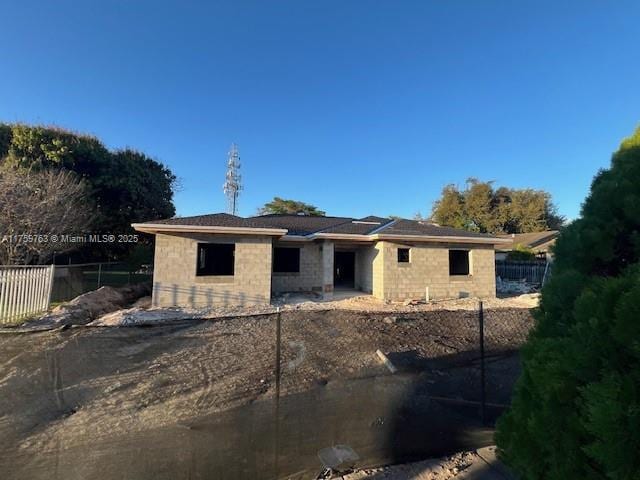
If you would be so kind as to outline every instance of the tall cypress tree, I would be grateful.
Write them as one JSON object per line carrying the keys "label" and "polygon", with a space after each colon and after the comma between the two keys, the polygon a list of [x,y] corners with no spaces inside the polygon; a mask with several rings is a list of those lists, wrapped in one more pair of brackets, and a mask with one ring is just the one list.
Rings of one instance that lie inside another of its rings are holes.
{"label": "tall cypress tree", "polygon": [[526,479],[640,479],[640,128],[629,138],[624,140],[612,159],[611,168],[597,173],[579,218],[563,230],[556,243],[553,276],[543,290],[540,308],[536,314],[537,324],[523,350],[523,373],[517,385],[511,409],[499,420],[496,438],[502,458]]}

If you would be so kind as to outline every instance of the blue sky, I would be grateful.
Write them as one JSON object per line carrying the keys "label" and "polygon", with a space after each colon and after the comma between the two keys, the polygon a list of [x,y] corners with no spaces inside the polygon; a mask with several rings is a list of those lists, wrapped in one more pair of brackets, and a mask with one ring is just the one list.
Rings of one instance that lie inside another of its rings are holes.
{"label": "blue sky", "polygon": [[427,213],[445,183],[463,184],[470,175],[508,186],[550,190],[562,214],[575,218],[596,170],[608,166],[612,150],[640,123],[640,61],[640,2],[634,1],[399,1],[279,1],[177,2],[113,1],[87,2],[58,0],[49,2],[2,2],[3,47],[0,51],[0,121],[52,124],[96,135],[112,148],[134,147],[167,164],[181,178],[182,188],[175,198],[180,216],[224,210],[223,184],[226,153],[232,141],[239,145],[245,189],[240,198],[240,215],[250,215],[275,195],[307,201],[334,215],[364,216],[368,214],[412,216],[417,211]]}

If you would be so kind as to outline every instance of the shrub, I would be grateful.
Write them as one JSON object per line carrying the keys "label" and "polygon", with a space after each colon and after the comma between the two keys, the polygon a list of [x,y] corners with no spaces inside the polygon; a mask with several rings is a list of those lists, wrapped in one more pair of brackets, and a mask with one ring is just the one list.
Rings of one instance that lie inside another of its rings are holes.
{"label": "shrub", "polygon": [[496,437],[501,457],[525,479],[589,479],[593,478],[640,479],[640,137],[639,128],[633,136],[625,140],[613,157],[610,169],[599,172],[593,181],[591,191],[582,208],[581,217],[562,231],[556,243],[554,274],[543,290],[540,308],[536,313],[536,326],[523,350],[523,372],[517,384],[512,405],[499,421]]}
{"label": "shrub", "polygon": [[532,261],[536,259],[535,253],[531,249],[526,247],[521,244],[516,244],[513,250],[507,254],[507,259],[513,261]]}

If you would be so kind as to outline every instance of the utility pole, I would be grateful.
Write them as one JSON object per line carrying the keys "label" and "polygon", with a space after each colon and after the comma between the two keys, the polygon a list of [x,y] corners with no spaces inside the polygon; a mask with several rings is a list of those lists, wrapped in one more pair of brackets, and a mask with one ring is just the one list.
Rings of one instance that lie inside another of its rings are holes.
{"label": "utility pole", "polygon": [[223,190],[227,198],[227,212],[236,216],[239,192],[242,190],[241,180],[241,176],[239,172],[240,166],[240,159],[238,149],[236,144],[232,143],[230,150],[228,153],[227,170]]}

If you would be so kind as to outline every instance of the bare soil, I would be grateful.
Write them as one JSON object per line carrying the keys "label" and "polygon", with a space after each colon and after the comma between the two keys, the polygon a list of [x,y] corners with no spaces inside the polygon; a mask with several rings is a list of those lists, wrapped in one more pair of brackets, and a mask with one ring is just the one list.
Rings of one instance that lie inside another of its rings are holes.
{"label": "bare soil", "polygon": [[516,477],[500,462],[496,458],[494,445],[477,450],[460,452],[444,457],[403,464],[367,469],[361,469],[343,476],[342,480],[448,480],[452,479],[469,480],[508,480]]}
{"label": "bare soil", "polygon": [[[276,315],[259,315],[204,321],[192,321],[159,327],[122,329],[77,327],[62,331],[0,336],[0,398],[3,408],[0,424],[0,445],[34,453],[93,442],[97,439],[178,423],[275,396]],[[424,371],[432,373],[434,392],[459,398],[474,397],[476,390],[465,391],[472,383],[469,376],[478,370],[472,365],[477,357],[478,335],[477,312],[467,310],[399,312],[393,314],[334,311],[292,311],[283,313],[281,319],[282,378],[281,395],[290,395],[338,380],[390,374],[374,352],[380,348],[404,372]],[[522,344],[533,322],[529,310],[501,308],[486,311],[487,345],[489,353],[512,352]],[[507,397],[518,370],[517,362],[507,365],[496,384],[503,388]]]}
{"label": "bare soil", "polygon": [[[410,300],[406,302],[389,302],[380,300],[370,295],[361,294],[350,290],[335,292],[333,299],[326,300],[315,294],[303,293],[284,294],[276,297],[271,305],[237,306],[218,306],[207,308],[149,308],[150,297],[145,297],[128,309],[120,309],[112,308],[112,312],[95,319],[90,325],[95,326],[127,326],[154,325],[189,319],[218,319],[228,317],[250,316],[264,314],[272,314],[278,311],[288,312],[295,311],[326,311],[343,310],[367,313],[408,313],[429,312],[445,310],[468,311],[477,311],[481,299],[474,297],[426,302],[420,299]],[[539,293],[482,299],[485,309],[529,309],[539,306]]]}

